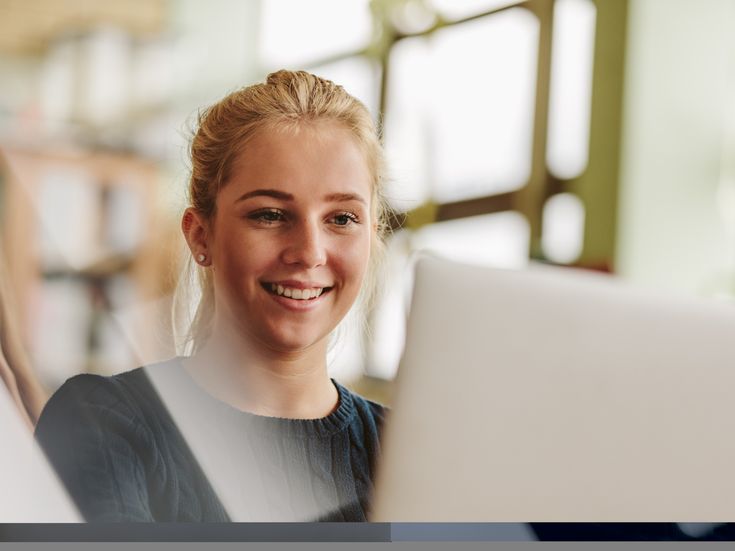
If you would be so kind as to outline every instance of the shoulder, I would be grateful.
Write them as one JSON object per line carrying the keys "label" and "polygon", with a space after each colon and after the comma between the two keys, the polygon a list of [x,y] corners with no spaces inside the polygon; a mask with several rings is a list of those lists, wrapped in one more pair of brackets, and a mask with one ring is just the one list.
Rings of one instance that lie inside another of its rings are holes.
{"label": "shoulder", "polygon": [[150,393],[151,389],[145,373],[145,368],[138,368],[127,372],[111,376],[105,376],[90,374],[81,374],[68,379],[52,396],[45,409],[71,406],[78,407],[82,406],[101,407],[129,406],[137,398]]}
{"label": "shoulder", "polygon": [[112,420],[140,423],[161,408],[155,390],[150,380],[150,372],[158,373],[171,368],[167,366],[170,362],[139,368],[112,376],[105,376],[90,374],[81,374],[68,379],[50,398],[39,419],[37,430],[43,430],[46,426],[64,424],[81,419],[91,421],[97,424]]}
{"label": "shoulder", "polygon": [[143,368],[138,368],[131,371],[111,376],[106,376],[91,374],[81,374],[70,378],[53,394],[49,403],[72,400],[76,403],[107,403],[121,399],[129,390],[131,386],[140,388],[143,381]]}
{"label": "shoulder", "polygon": [[39,426],[46,422],[51,414],[56,417],[70,415],[88,410],[120,407],[125,408],[128,404],[124,391],[117,376],[113,377],[107,377],[91,374],[81,374],[68,379],[51,397],[45,407],[39,420]]}
{"label": "shoulder", "polygon": [[149,377],[149,369],[156,373],[162,370],[154,365],[111,376],[83,374],[70,378],[54,394],[45,407],[36,427],[36,439],[87,520],[152,520],[150,490],[159,491],[170,472],[171,458],[180,456],[183,448]]}
{"label": "shoulder", "polygon": [[353,392],[353,398],[357,410],[373,418],[382,425],[382,423],[389,409],[384,405],[366,398]]}
{"label": "shoulder", "polygon": [[341,393],[350,397],[355,415],[356,419],[358,419],[364,424],[374,425],[379,431],[382,427],[387,413],[389,411],[387,407],[375,401],[368,399],[357,393],[341,385],[335,381]]}

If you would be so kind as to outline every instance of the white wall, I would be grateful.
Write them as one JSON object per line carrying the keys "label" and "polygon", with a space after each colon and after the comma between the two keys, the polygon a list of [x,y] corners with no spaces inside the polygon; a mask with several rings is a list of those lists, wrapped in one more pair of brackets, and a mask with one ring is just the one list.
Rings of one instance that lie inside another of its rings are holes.
{"label": "white wall", "polygon": [[735,2],[727,0],[630,0],[624,112],[619,231],[616,264],[620,273],[634,282],[699,295],[719,294],[735,280],[735,235],[728,235],[727,222],[734,226],[735,203],[726,214],[718,202],[728,177],[735,177],[735,69]]}

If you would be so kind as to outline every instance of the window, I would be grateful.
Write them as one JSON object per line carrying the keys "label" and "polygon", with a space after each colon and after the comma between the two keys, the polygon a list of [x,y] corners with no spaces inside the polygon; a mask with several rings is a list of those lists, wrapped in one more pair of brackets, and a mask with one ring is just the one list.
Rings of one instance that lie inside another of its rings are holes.
{"label": "window", "polygon": [[396,230],[388,245],[387,271],[391,285],[368,319],[372,340],[347,339],[343,352],[350,362],[362,357],[370,375],[392,378],[400,357],[407,303],[410,299],[410,259],[414,250],[429,249],[462,261],[521,268],[531,256],[562,263],[574,262],[582,249],[585,218],[585,204],[565,186],[582,175],[588,163],[594,39],[597,13],[594,0],[470,0],[459,2],[444,0],[381,2],[326,0],[304,4],[294,0],[263,1],[261,63],[268,69],[299,64],[343,85],[369,107],[382,123],[389,173],[386,194],[395,214]]}

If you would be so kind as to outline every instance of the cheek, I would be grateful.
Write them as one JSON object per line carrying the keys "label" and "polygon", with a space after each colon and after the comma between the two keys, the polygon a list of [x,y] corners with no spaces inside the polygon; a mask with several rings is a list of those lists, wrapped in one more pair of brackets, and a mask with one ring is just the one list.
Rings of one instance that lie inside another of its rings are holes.
{"label": "cheek", "polygon": [[341,260],[340,265],[341,269],[348,280],[350,285],[359,289],[366,274],[370,258],[371,244],[370,235],[361,238],[345,247],[339,256]]}
{"label": "cheek", "polygon": [[219,272],[218,278],[229,287],[242,288],[243,284],[255,277],[267,267],[268,263],[272,261],[272,249],[265,243],[250,239],[241,238],[222,241],[218,245],[214,262],[215,272]]}

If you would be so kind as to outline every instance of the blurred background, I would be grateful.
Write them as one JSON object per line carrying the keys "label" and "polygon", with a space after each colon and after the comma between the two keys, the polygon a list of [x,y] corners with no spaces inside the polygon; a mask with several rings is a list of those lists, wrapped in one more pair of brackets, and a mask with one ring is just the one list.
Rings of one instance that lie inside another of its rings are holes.
{"label": "blurred background", "polygon": [[0,240],[3,266],[32,363],[48,391],[78,372],[115,373],[177,354],[170,326],[171,298],[185,254],[178,221],[185,203],[188,172],[187,145],[198,109],[278,68],[303,68],[340,83],[367,105],[382,126],[389,165],[388,197],[395,212],[383,297],[368,317],[370,332],[346,329],[330,355],[333,375],[368,395],[387,402],[400,357],[410,281],[410,252],[427,248],[464,262],[520,269],[533,260],[611,272],[637,284],[683,294],[731,299],[735,296],[735,32],[735,1],[726,0],[208,0],[0,0]]}

